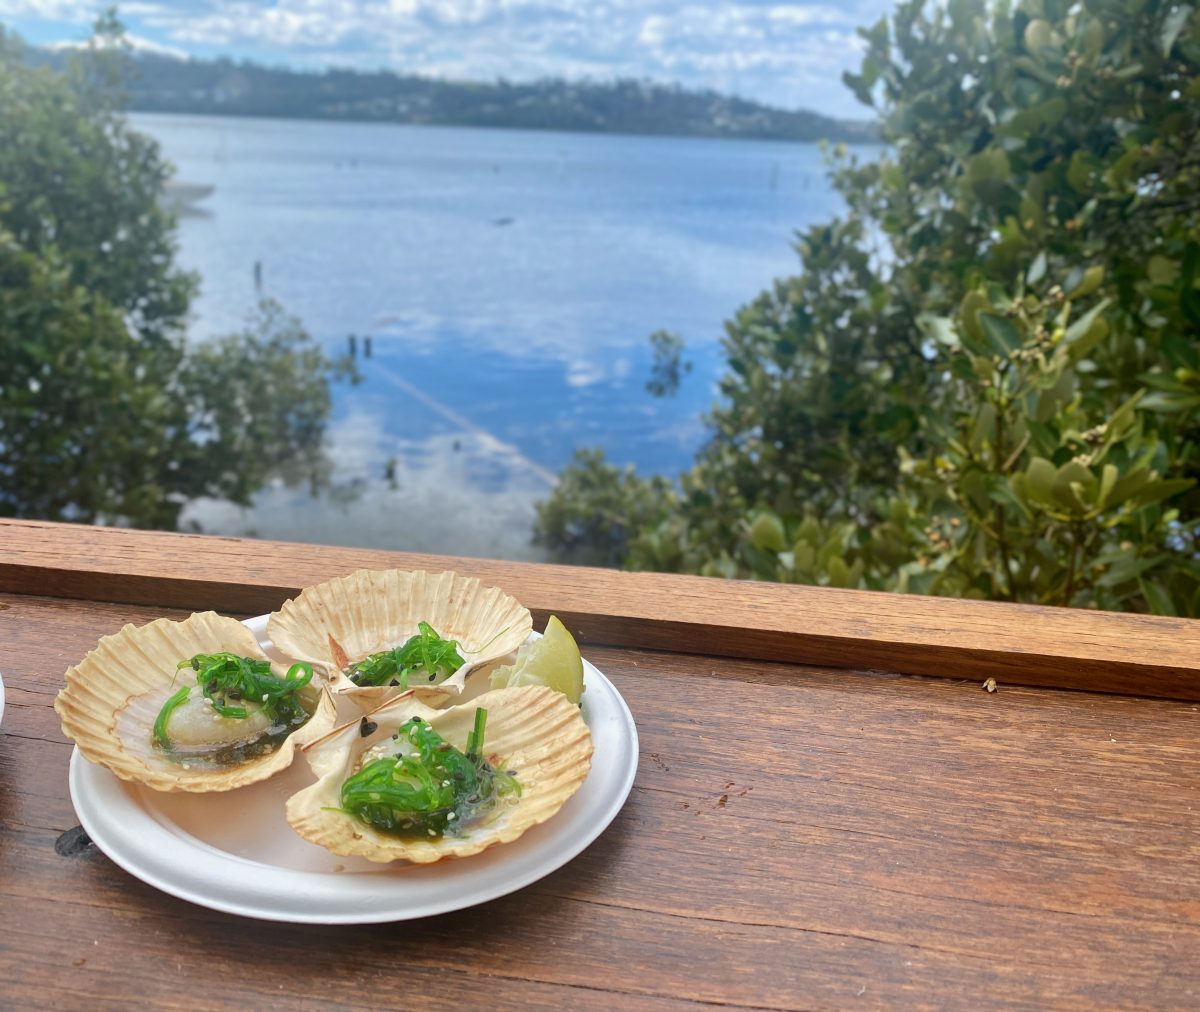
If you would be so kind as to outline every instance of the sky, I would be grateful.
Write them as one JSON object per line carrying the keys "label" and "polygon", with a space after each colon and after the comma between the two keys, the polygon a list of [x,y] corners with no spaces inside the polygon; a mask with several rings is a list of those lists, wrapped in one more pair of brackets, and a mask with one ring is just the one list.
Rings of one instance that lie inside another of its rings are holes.
{"label": "sky", "polygon": [[[840,82],[842,70],[857,68],[863,46],[854,29],[871,24],[890,7],[887,0],[547,0],[127,0],[118,9],[135,45],[181,56],[246,58],[270,64],[306,68],[333,66],[391,70],[470,80],[527,80],[547,76],[601,79],[638,77],[731,93],[785,108],[806,108],[831,115],[864,118],[869,114]],[[34,44],[52,44],[81,40],[101,4],[91,0],[0,0],[0,22]]]}

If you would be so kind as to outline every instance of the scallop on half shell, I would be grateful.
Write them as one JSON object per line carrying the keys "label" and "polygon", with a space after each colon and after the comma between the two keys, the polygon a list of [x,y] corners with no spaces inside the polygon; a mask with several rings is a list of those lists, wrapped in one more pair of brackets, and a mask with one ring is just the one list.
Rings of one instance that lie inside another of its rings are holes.
{"label": "scallop on half shell", "polygon": [[[428,707],[406,694],[307,746],[302,751],[319,780],[287,801],[287,820],[301,836],[342,856],[357,855],[379,863],[400,860],[422,863],[477,854],[490,847],[515,840],[532,827],[551,818],[582,785],[590,768],[593,748],[590,732],[578,708],[559,692],[545,687],[530,686],[486,692],[468,703],[441,710]],[[463,750],[474,724],[477,707],[488,711],[482,753],[494,768],[513,774],[520,786],[520,794],[498,800],[495,807],[455,835],[431,837],[397,835],[383,831],[341,809],[341,786],[370,759],[388,750],[390,736],[413,716],[423,719],[448,743]]]}
{"label": "scallop on half shell", "polygon": [[443,639],[456,641],[464,664],[451,676],[435,684],[417,674],[407,687],[426,701],[447,701],[461,693],[468,672],[510,654],[526,641],[532,629],[532,615],[516,600],[497,588],[484,586],[479,579],[452,572],[433,574],[422,571],[362,570],[305,589],[270,616],[267,634],[276,647],[291,657],[311,663],[323,671],[333,691],[353,699],[364,709],[374,708],[405,691],[397,686],[357,686],[346,675],[346,667],[382,651],[401,646],[418,633],[420,623],[425,622]]}
{"label": "scallop on half shell", "polygon": [[[296,747],[326,734],[336,723],[336,707],[318,672],[298,694],[309,719],[290,733],[253,706],[247,718],[220,717],[207,705],[190,669],[178,670],[179,663],[200,654],[224,652],[268,662],[254,635],[237,620],[206,611],[179,622],[162,618],[141,627],[127,626],[117,634],[105,636],[80,663],[66,671],[66,684],[54,702],[65,734],[72,738],[85,758],[106,767],[123,780],[140,782],[158,791],[215,792],[229,790],[269,778],[292,764]],[[194,687],[188,700],[173,713],[167,726],[180,744],[169,752],[154,742],[154,724],[165,702],[188,682]],[[272,662],[272,673],[282,679],[288,666]]]}

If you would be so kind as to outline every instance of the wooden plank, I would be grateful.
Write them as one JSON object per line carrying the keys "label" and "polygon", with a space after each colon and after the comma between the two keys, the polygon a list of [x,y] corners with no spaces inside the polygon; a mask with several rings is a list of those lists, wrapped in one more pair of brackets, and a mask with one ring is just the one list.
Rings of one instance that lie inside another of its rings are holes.
{"label": "wooden plank", "polygon": [[1182,699],[1200,699],[1200,621],[880,593],[435,556],[0,519],[0,590],[243,614],[268,612],[305,586],[361,568],[459,569],[507,590],[532,609],[539,626],[551,612],[560,615],[583,642],[927,675],[977,680],[994,677],[1003,684],[1040,685]]}
{"label": "wooden plank", "polygon": [[715,1004],[777,1009],[856,1004],[872,1007],[1187,1007],[1200,986],[1200,755],[1195,745],[1200,708],[1192,704],[1053,690],[1011,689],[988,695],[975,684],[602,647],[587,652],[624,694],[638,722],[643,749],[633,795],[617,820],[585,853],[532,888],[478,908],[410,924],[333,928],[257,924],[178,902],[132,879],[94,851],[60,858],[52,845],[75,821],[65,786],[69,750],[48,707],[64,670],[108,631],[158,615],[158,609],[0,595],[0,634],[9,699],[0,751],[0,996],[15,1004],[113,1007],[134,999],[161,1006],[211,1007],[297,1001],[338,1006],[428,1006],[681,1008]]}

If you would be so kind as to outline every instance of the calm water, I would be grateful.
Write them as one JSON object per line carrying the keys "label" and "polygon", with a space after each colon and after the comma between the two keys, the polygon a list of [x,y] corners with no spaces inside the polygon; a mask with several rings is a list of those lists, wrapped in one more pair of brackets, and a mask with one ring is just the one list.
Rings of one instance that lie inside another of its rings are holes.
{"label": "calm water", "polygon": [[[330,439],[337,488],[319,499],[289,488],[267,488],[249,511],[207,501],[194,504],[185,516],[210,532],[515,558],[535,556],[528,542],[534,509],[576,446],[601,446],[612,461],[673,475],[686,466],[705,435],[699,416],[714,400],[722,321],[776,277],[796,271],[793,231],[837,211],[816,145],[151,115],[137,115],[135,123],[158,139],[184,181],[216,186],[200,214],[182,218],[180,261],[204,279],[193,331],[198,338],[238,329],[255,303],[254,264],[261,264],[263,291],[281,301],[332,352],[343,352],[351,335],[372,335],[372,358],[359,361],[367,382],[339,389]],[[646,335],[661,327],[682,333],[695,368],[675,398],[657,400],[644,390],[651,358]]]}

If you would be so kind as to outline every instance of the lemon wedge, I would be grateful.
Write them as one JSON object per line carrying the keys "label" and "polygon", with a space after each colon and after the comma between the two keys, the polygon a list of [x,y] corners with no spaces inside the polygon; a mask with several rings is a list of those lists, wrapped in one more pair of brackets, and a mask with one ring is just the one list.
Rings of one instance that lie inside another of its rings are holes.
{"label": "lemon wedge", "polygon": [[545,686],[563,693],[573,703],[579,704],[584,689],[582,659],[576,642],[567,629],[555,616],[550,616],[543,637],[521,648],[514,664],[499,667],[490,676],[491,689],[525,686]]}

